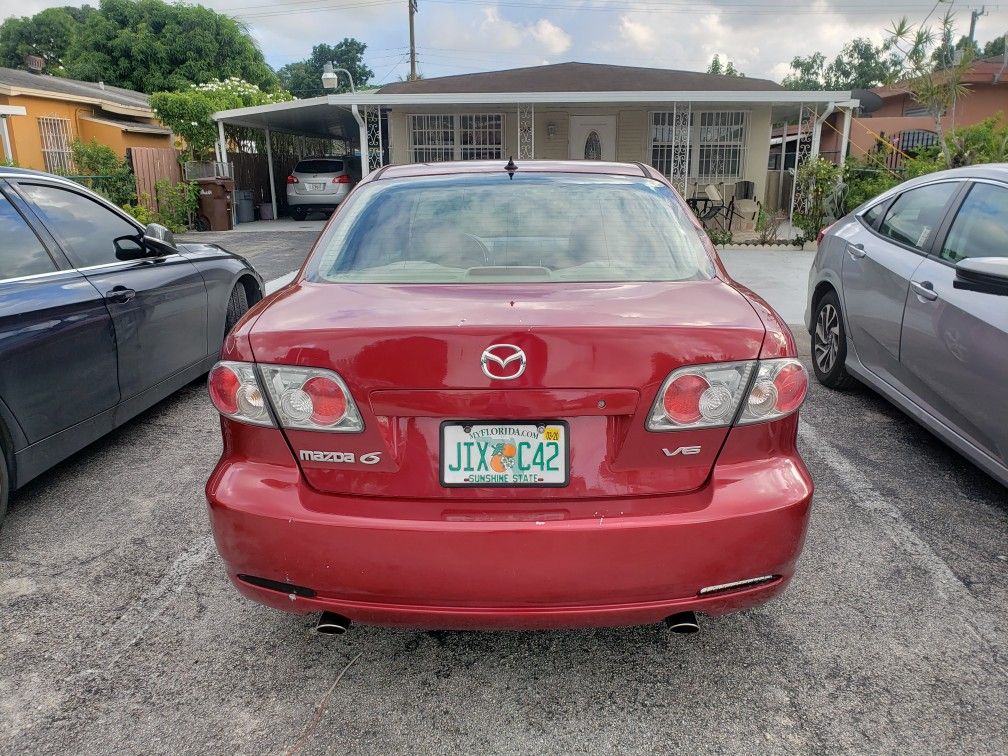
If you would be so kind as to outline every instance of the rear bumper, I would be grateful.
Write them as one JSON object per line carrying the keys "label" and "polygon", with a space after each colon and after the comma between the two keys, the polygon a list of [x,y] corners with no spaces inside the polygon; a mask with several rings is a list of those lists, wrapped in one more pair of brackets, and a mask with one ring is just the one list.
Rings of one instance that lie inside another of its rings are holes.
{"label": "rear bumper", "polygon": [[[765,601],[781,591],[791,577],[804,540],[813,487],[802,461],[795,455],[717,467],[707,485],[692,493],[666,497],[669,514],[546,521],[457,521],[408,519],[410,501],[401,501],[404,518],[347,516],[338,512],[351,498],[319,493],[308,487],[296,468],[224,457],[206,485],[214,537],[230,576],[243,595],[279,609],[300,613],[331,610],[360,623],[435,628],[553,628],[647,624],[686,609],[713,615],[744,609]],[[701,596],[701,588],[768,575],[779,577],[758,587]],[[313,595],[296,595],[249,584],[237,576],[248,575],[309,589]],[[590,512],[591,501],[577,504]]]}
{"label": "rear bumper", "polygon": [[349,192],[346,190],[341,192],[331,193],[307,193],[301,194],[290,191],[287,194],[287,198],[288,206],[294,207],[329,208],[335,208],[345,199]]}

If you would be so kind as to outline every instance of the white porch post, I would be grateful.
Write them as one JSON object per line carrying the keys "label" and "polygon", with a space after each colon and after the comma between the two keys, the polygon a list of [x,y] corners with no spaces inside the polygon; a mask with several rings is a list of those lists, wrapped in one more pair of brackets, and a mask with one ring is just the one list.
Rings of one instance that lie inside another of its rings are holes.
{"label": "white porch post", "polygon": [[839,161],[840,166],[844,165],[849,145],[849,141],[852,118],[852,108],[846,106],[843,110],[843,121]]}
{"label": "white porch post", "polygon": [[223,165],[222,170],[226,176],[229,174],[227,166],[227,146],[223,121],[217,121],[218,128],[219,144],[220,161]]}
{"label": "white porch post", "polygon": [[789,122],[785,119],[781,140],[781,156],[779,168],[778,186],[776,204],[778,213],[782,209],[783,187],[783,181],[785,173],[785,169],[789,126]]}
{"label": "white porch post", "polygon": [[13,155],[9,135],[7,121],[7,116],[5,115],[0,116],[0,136],[2,139],[5,161],[9,162],[13,162]]}
{"label": "white porch post", "polygon": [[357,103],[355,101],[351,106],[352,113],[358,124],[360,144],[361,164],[362,177],[367,176],[371,172],[368,145],[368,140],[367,127],[364,119],[361,114]]}
{"label": "white porch post", "polygon": [[265,130],[266,150],[270,188],[272,210],[274,222],[278,219],[278,212],[276,194],[276,189],[271,141],[271,130],[267,126]]}

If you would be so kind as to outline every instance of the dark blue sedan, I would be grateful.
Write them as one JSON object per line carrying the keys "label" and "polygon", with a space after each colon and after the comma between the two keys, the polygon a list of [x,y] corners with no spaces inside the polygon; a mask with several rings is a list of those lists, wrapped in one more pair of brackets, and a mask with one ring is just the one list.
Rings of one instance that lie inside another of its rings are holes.
{"label": "dark blue sedan", "polygon": [[34,171],[0,167],[0,522],[5,514],[10,492],[208,371],[217,360],[224,336],[251,305],[262,299],[263,281],[244,259],[212,244],[175,244],[170,232],[156,223],[145,228],[105,199],[68,180]]}

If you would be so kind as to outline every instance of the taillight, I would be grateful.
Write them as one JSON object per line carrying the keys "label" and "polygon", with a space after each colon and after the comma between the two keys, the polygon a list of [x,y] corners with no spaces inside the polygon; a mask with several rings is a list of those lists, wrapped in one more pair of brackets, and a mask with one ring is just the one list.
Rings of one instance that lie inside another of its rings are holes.
{"label": "taillight", "polygon": [[[709,364],[679,368],[669,375],[658,392],[647,422],[647,429],[653,431],[667,431],[696,428],[729,426],[739,412],[739,406],[744,402],[738,423],[750,423],[768,421],[783,417],[797,410],[804,400],[808,385],[807,371],[798,360],[791,358],[769,360]],[[753,370],[756,374],[748,391]]]}
{"label": "taillight", "polygon": [[821,229],[819,231],[816,238],[816,242],[817,246],[821,243],[826,233],[828,233],[833,224]]}
{"label": "taillight", "polygon": [[744,408],[739,420],[739,424],[744,424],[778,419],[794,412],[801,406],[807,393],[808,383],[808,375],[804,367],[798,360],[791,358],[760,361],[758,371]]}
{"label": "taillight", "polygon": [[259,365],[266,388],[281,425],[286,428],[338,432],[359,432],[363,430],[363,422],[347,386],[336,372],[317,368],[273,365]]}
{"label": "taillight", "polygon": [[684,367],[673,371],[664,382],[655,399],[647,424],[648,431],[663,431],[728,425],[732,422],[756,362],[747,362],[721,363]]}
{"label": "taillight", "polygon": [[331,180],[333,184],[350,184],[350,178],[348,174],[344,174],[335,177]]}
{"label": "taillight", "polygon": [[299,183],[299,179],[294,175],[289,175],[287,178],[287,184],[297,184]]}
{"label": "taillight", "polygon": [[264,396],[255,374],[254,367],[248,363],[221,361],[211,370],[208,379],[209,394],[214,405],[222,415],[248,424],[272,426],[273,422],[269,414]]}
{"label": "taillight", "polygon": [[358,432],[364,429],[362,419],[346,385],[336,373],[325,369],[274,365],[258,365],[263,381],[257,376],[256,366],[250,363],[221,361],[211,370],[208,383],[210,396],[216,408],[222,415],[241,422],[275,427],[266,402],[267,394],[280,425],[287,428],[339,432]]}

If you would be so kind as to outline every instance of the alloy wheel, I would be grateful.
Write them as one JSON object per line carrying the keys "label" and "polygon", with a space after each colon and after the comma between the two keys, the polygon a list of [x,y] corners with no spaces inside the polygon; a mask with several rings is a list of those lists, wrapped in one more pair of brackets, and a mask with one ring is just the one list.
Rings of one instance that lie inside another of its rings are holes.
{"label": "alloy wheel", "polygon": [[815,331],[814,356],[817,365],[822,373],[827,374],[832,370],[836,361],[840,343],[839,316],[832,304],[826,303],[820,308]]}

